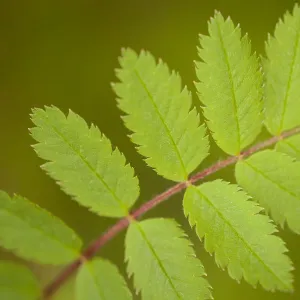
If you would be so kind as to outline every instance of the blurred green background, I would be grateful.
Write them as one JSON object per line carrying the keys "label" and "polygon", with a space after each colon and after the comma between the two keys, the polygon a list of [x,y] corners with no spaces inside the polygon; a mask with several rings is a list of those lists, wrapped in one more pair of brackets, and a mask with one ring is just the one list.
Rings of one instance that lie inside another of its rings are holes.
{"label": "blurred green background", "polygon": [[[0,188],[12,193],[16,192],[39,204],[61,218],[79,233],[86,244],[103,232],[115,220],[98,217],[78,205],[62,192],[56,184],[42,172],[39,166],[42,162],[35,154],[30,146],[33,142],[28,133],[28,128],[32,126],[29,117],[31,108],[54,104],[66,112],[70,108],[88,121],[97,124],[100,128],[125,155],[135,169],[140,181],[141,193],[138,205],[169,187],[172,183],[159,177],[147,167],[127,137],[128,132],[122,124],[110,82],[115,81],[114,70],[118,65],[117,57],[119,56],[121,47],[131,47],[136,50],[146,49],[167,62],[171,68],[180,71],[184,83],[195,93],[193,82],[195,78],[193,61],[197,58],[196,46],[198,33],[207,33],[207,19],[213,15],[215,9],[220,10],[225,16],[230,15],[235,23],[240,23],[244,32],[248,32],[255,50],[263,55],[264,43],[268,32],[272,32],[276,21],[287,9],[291,9],[296,1],[288,0],[263,0],[241,1],[236,0],[184,1],[157,0],[153,1],[138,0],[118,1],[84,0],[79,1],[57,0],[2,0],[0,6],[0,30],[1,34],[0,49],[0,124],[1,136],[0,159]],[[204,263],[209,280],[214,289],[213,293],[216,300],[259,299],[300,299],[300,238],[287,229],[279,233],[286,241],[296,268],[294,272],[296,290],[293,294],[271,293],[263,291],[261,287],[254,289],[244,282],[239,284],[229,278],[227,273],[217,268],[212,257],[203,251],[203,246],[188,227],[183,215],[181,205],[182,195],[177,195],[144,217],[159,216],[173,217],[181,222],[195,243],[197,253]],[[123,246],[124,234],[122,234],[104,247],[100,254],[118,264],[124,273],[123,256]],[[57,272],[56,268],[29,264],[44,284]],[[55,299],[72,299],[72,280],[56,295]],[[212,154],[201,167],[209,164],[222,154],[215,147]],[[215,175],[232,181],[232,167]],[[10,254],[4,251],[0,251],[1,258],[16,259]]]}

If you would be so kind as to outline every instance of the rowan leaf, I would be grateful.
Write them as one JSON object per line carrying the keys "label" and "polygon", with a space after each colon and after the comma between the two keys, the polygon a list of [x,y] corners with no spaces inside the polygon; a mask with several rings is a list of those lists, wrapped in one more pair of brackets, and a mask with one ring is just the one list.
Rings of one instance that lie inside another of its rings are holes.
{"label": "rowan leaf", "polygon": [[119,272],[117,267],[110,262],[99,258],[96,258],[91,261],[86,261],[81,267],[77,275],[76,282],[76,300],[84,300],[88,299],[95,300],[108,300],[113,299],[124,300],[128,300],[132,299],[132,295],[128,288],[124,279]]}
{"label": "rowan leaf", "polygon": [[7,261],[0,261],[0,299],[7,300],[38,300],[41,296],[41,292],[37,280],[30,270],[26,267],[22,265]]}
{"label": "rowan leaf", "polygon": [[33,109],[32,121],[37,126],[31,129],[31,134],[38,144],[34,145],[34,149],[40,157],[48,161],[42,166],[50,176],[57,181],[63,190],[81,204],[87,207],[92,211],[102,216],[116,217],[127,216],[130,208],[136,200],[139,194],[138,180],[134,176],[134,172],[130,165],[126,163],[125,158],[118,149],[112,150],[111,144],[108,138],[103,135],[95,125],[88,126],[84,120],[78,115],[70,110],[67,118],[57,107],[45,107],[45,109]]}
{"label": "rowan leaf", "polygon": [[200,101],[204,104],[203,111],[209,128],[213,137],[220,148],[227,153],[233,155],[238,155],[242,149],[251,144],[260,132],[262,124],[262,75],[256,54],[251,54],[251,45],[247,35],[242,37],[240,26],[235,27],[232,21],[229,17],[225,20],[218,11],[208,24],[209,36],[200,35],[200,45],[198,52],[201,62],[196,62],[196,73],[199,81],[196,85],[199,95]]}
{"label": "rowan leaf", "polygon": [[126,235],[125,248],[125,256],[128,263],[128,275],[134,275],[134,283],[137,292],[141,292],[142,300],[158,299],[171,300],[185,299],[188,300],[192,299],[197,300],[212,299],[209,284],[204,278],[205,274],[203,265],[196,257],[190,243],[186,238],[185,234],[174,220],[168,219],[151,219],[140,222],[133,222],[130,226]]}
{"label": "rowan leaf", "polygon": [[270,36],[266,44],[266,50],[267,58],[264,62],[264,70],[266,83],[265,92],[265,124],[271,134],[278,135],[283,131],[299,125],[300,101],[299,102],[300,87],[299,83],[300,77],[300,8],[296,3],[292,14],[288,12],[285,14],[283,20],[279,20],[275,28],[274,36]]}
{"label": "rowan leaf", "polygon": [[300,162],[295,162],[294,159],[287,155],[273,150],[266,150],[255,154],[248,159],[239,161],[236,167],[236,178],[238,183],[257,201],[269,212],[274,220],[283,227],[286,222],[293,231],[300,234]]}
{"label": "rowan leaf", "polygon": [[66,225],[59,219],[37,205],[29,201],[25,198],[17,195],[11,198],[8,194],[0,190],[0,245],[5,248],[12,251],[22,258],[45,264],[65,264],[77,258],[80,254],[80,250],[82,243],[80,239],[73,230]]}
{"label": "rowan leaf", "polygon": [[276,150],[287,154],[299,161],[300,159],[300,135],[296,135],[289,138],[281,140],[276,144]]}
{"label": "rowan leaf", "polygon": [[205,249],[210,253],[214,253],[216,262],[221,268],[227,267],[229,275],[235,280],[239,281],[243,278],[252,285],[255,286],[259,283],[267,290],[271,290],[292,291],[292,264],[289,258],[284,254],[287,250],[283,241],[278,237],[272,234],[277,231],[268,216],[258,213],[263,209],[258,204],[249,200],[249,196],[237,186],[220,180],[216,180],[197,186],[189,186],[185,194],[183,206],[185,214],[188,218],[191,226],[195,226],[197,234],[201,240],[204,238],[205,244]]}
{"label": "rowan leaf", "polygon": [[127,49],[122,52],[120,60],[121,68],[116,71],[117,76],[121,82],[114,84],[113,87],[118,97],[118,101],[119,107],[127,114],[123,118],[126,126],[134,133],[131,136],[132,141],[139,146],[137,149],[146,159],[147,164],[151,167],[155,169],[157,173],[168,179],[176,181],[182,181],[187,179],[189,174],[197,167],[208,154],[208,139],[205,135],[205,125],[199,126],[199,117],[195,109],[191,109],[192,101],[191,93],[185,87],[182,91],[180,76],[174,72],[170,72],[166,64],[159,60],[158,65],[154,57],[148,52],[142,51],[139,56],[132,49]]}

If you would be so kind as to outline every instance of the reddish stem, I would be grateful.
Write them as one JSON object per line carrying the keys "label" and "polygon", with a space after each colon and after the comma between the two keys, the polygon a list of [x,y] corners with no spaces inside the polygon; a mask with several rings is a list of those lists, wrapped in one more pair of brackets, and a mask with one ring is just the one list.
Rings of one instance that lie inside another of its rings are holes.
{"label": "reddish stem", "polygon": [[60,287],[81,265],[84,261],[92,258],[96,253],[102,247],[120,232],[127,228],[130,222],[130,219],[137,219],[147,212],[168,199],[173,195],[185,189],[189,185],[195,183],[204,178],[226,167],[235,163],[240,159],[247,157],[261,150],[273,145],[281,140],[300,133],[300,127],[295,128],[284,132],[279,136],[274,136],[267,140],[257,144],[241,153],[239,156],[232,156],[222,161],[220,161],[198,173],[191,177],[188,181],[179,183],[145,203],[137,209],[131,213],[131,215],[121,219],[100,236],[99,238],[94,241],[85,249],[80,257],[62,270],[55,279],[46,286],[43,292],[44,299],[49,299]]}

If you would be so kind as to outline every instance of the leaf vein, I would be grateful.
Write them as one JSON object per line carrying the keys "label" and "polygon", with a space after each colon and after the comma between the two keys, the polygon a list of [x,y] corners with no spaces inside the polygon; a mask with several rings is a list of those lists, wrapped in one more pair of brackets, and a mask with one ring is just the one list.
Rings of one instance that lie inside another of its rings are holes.
{"label": "leaf vein", "polygon": [[220,210],[217,209],[207,196],[202,193],[199,189],[196,189],[196,190],[207,202],[210,205],[214,208],[217,213],[221,218],[232,230],[236,235],[244,244],[248,249],[249,251],[266,269],[270,273],[279,281],[283,283],[284,286],[287,286],[277,275],[267,264],[265,264],[264,260],[254,251],[253,250],[251,246],[244,238],[243,236],[239,234],[235,227],[233,227],[231,223],[227,220]]}
{"label": "leaf vein", "polygon": [[286,110],[287,108],[287,104],[290,93],[290,91],[292,83],[292,79],[296,63],[297,53],[298,53],[297,49],[299,45],[299,30],[298,28],[296,35],[296,40],[294,44],[293,51],[293,56],[287,84],[284,101],[283,102],[283,110],[280,122],[280,125],[278,134],[280,134],[283,128]]}
{"label": "leaf vein", "polygon": [[137,69],[134,69],[136,75],[141,84],[148,96],[160,120],[164,127],[166,132],[170,139],[180,163],[183,171],[186,178],[188,177],[188,173],[186,169],[181,156],[178,148],[169,129],[164,120],[154,100],[153,96],[148,89],[144,81],[141,77]]}
{"label": "leaf vein", "polygon": [[97,179],[101,181],[101,182],[111,194],[113,197],[119,204],[124,210],[124,212],[127,216],[128,212],[128,210],[126,206],[124,205],[122,201],[109,186],[104,179],[93,167],[83,155],[74,147],[72,145],[68,140],[56,127],[49,123],[48,123],[52,128],[57,135],[65,142],[76,155],[78,155],[88,168],[95,175]]}
{"label": "leaf vein", "polygon": [[292,192],[287,189],[279,183],[273,180],[259,169],[254,166],[247,161],[245,159],[244,163],[245,163],[251,168],[263,177],[268,180],[280,189],[282,190],[291,196],[295,198],[297,199],[295,200],[300,200],[295,193]]}
{"label": "leaf vein", "polygon": [[105,297],[103,292],[102,289],[101,290],[99,284],[97,284],[96,277],[93,266],[91,265],[89,265],[87,266],[88,270],[92,276],[94,282],[98,291],[101,296],[101,300],[106,300],[107,298]]}
{"label": "leaf vein", "polygon": [[[42,235],[47,237],[59,244],[63,246],[63,248],[70,250],[74,253],[79,254],[78,252],[73,249],[75,248],[70,247],[67,245],[63,243],[58,239],[54,237],[56,236],[46,234],[46,232],[41,229],[41,228],[37,226],[32,226],[34,225],[30,224],[29,223],[29,227],[36,230],[42,234]],[[4,210],[4,211],[12,216],[17,218],[23,222],[27,225],[28,225],[28,223],[20,216],[16,214],[8,209]]]}
{"label": "leaf vein", "polygon": [[179,293],[176,289],[172,281],[172,280],[167,273],[167,272],[162,263],[155,250],[150,242],[147,238],[146,234],[145,233],[141,227],[137,222],[136,224],[141,234],[149,248],[151,252],[157,261],[160,268],[164,274],[166,278],[170,284],[175,293],[177,297],[177,298],[181,300],[182,298]]}
{"label": "leaf vein", "polygon": [[221,45],[222,49],[224,54],[227,71],[229,77],[231,94],[232,94],[233,104],[234,112],[234,116],[236,123],[237,132],[238,136],[238,141],[239,151],[241,151],[241,145],[240,128],[238,115],[237,108],[237,102],[235,90],[234,85],[232,72],[231,67],[229,61],[228,53],[227,53],[224,42],[221,32],[220,24],[217,21],[217,25],[219,33]]}
{"label": "leaf vein", "polygon": [[295,145],[291,143],[287,140],[281,142],[284,143],[285,143],[295,151],[295,152],[300,154],[300,149],[295,146]]}

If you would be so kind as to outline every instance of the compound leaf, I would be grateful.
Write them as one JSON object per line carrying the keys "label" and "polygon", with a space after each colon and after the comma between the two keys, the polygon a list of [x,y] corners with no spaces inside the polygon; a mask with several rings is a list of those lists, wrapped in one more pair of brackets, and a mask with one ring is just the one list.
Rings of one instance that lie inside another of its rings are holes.
{"label": "compound leaf", "polygon": [[130,226],[126,235],[125,252],[128,263],[128,271],[129,275],[134,275],[134,282],[137,292],[141,292],[143,300],[161,299],[170,300],[186,299],[188,300],[193,299],[198,300],[211,299],[210,287],[207,281],[202,277],[205,275],[203,265],[196,257],[189,241],[185,238],[185,234],[174,220],[166,219],[150,219],[139,223],[134,221]]}
{"label": "compound leaf", "polygon": [[196,84],[200,101],[204,104],[203,111],[207,121],[208,126],[211,131],[214,138],[219,147],[228,154],[235,155],[239,154],[243,148],[249,145],[254,140],[261,130],[262,122],[262,76],[257,57],[255,54],[251,54],[251,46],[247,35],[241,37],[241,31],[239,26],[235,27],[230,17],[225,20],[221,14],[217,12],[208,24],[209,36],[200,35],[200,46],[198,49],[199,56],[202,61],[196,63],[196,73],[200,82]]}
{"label": "compound leaf", "polygon": [[76,300],[84,300],[88,299],[97,300],[107,300],[111,299],[128,300],[132,299],[132,295],[128,288],[124,279],[119,272],[117,267],[110,262],[99,258],[97,258],[90,261],[86,261],[81,267],[77,275],[76,282]]}
{"label": "compound leaf", "polygon": [[300,135],[296,135],[289,138],[279,141],[276,145],[276,150],[287,154],[299,161],[300,159]]}
{"label": "compound leaf", "polygon": [[97,127],[92,124],[90,128],[80,116],[70,110],[67,118],[57,107],[46,107],[45,110],[41,109],[33,109],[32,121],[37,126],[31,129],[32,136],[39,143],[33,146],[35,150],[40,157],[48,161],[43,167],[49,175],[57,181],[65,192],[74,197],[76,201],[102,216],[119,217],[127,215],[130,208],[136,200],[139,194],[138,180],[134,176],[134,172],[130,165],[126,164],[125,157],[120,153],[118,149],[112,150],[110,141],[101,133]]}
{"label": "compound leaf", "polygon": [[252,285],[256,286],[258,282],[267,290],[276,290],[288,291],[292,290],[292,278],[291,274],[292,266],[290,259],[284,254],[287,250],[284,243],[279,237],[272,235],[277,230],[267,215],[258,214],[262,210],[256,202],[249,201],[249,196],[235,185],[231,185],[220,180],[216,180],[197,187],[193,186],[188,187],[184,197],[184,211],[191,225],[196,227],[196,232],[200,239],[205,238],[205,249],[210,253],[215,253],[215,259],[217,264],[222,268],[227,267],[230,276],[239,281],[243,278]]}
{"label": "compound leaf", "polygon": [[285,220],[290,228],[300,235],[300,162],[295,162],[294,159],[287,155],[273,150],[266,150],[255,154],[248,159],[239,161],[236,167],[236,178],[238,183],[257,201],[268,211],[270,211],[272,218],[283,227]]}
{"label": "compound leaf", "polygon": [[199,126],[199,117],[195,109],[191,110],[192,100],[190,92],[185,88],[181,91],[181,77],[175,72],[170,73],[167,65],[160,60],[157,65],[153,56],[148,52],[142,51],[138,56],[133,50],[127,49],[122,52],[120,60],[121,68],[116,71],[117,76],[121,82],[113,85],[114,90],[119,98],[118,102],[120,107],[127,115],[123,117],[126,125],[130,130],[134,132],[131,136],[133,142],[139,146],[138,151],[147,158],[146,161],[149,166],[155,169],[157,173],[168,179],[176,181],[182,181],[187,179],[189,174],[195,169],[208,154],[208,139],[205,135],[205,125]]}
{"label": "compound leaf", "polygon": [[292,128],[299,125],[300,101],[299,102],[300,87],[299,83],[300,77],[300,9],[298,5],[294,6],[293,14],[286,13],[283,20],[279,20],[275,28],[274,37],[270,36],[266,45],[266,50],[267,58],[264,62],[264,71],[266,80],[265,95],[265,124],[271,134],[276,135],[280,134],[284,130]]}
{"label": "compound leaf", "polygon": [[11,262],[5,261],[0,261],[0,299],[7,300],[36,300],[40,298],[41,292],[36,279],[30,270],[26,267],[22,265]]}
{"label": "compound leaf", "polygon": [[64,264],[70,262],[78,257],[82,242],[72,229],[68,227],[59,219],[35,204],[20,196],[16,195],[12,198],[6,193],[0,190],[0,245],[5,248],[12,251],[22,258],[45,264]]}

